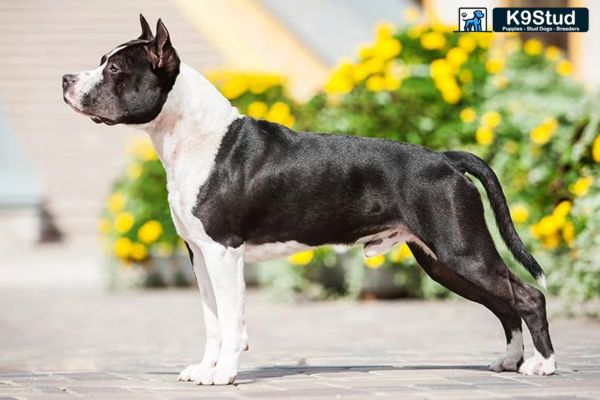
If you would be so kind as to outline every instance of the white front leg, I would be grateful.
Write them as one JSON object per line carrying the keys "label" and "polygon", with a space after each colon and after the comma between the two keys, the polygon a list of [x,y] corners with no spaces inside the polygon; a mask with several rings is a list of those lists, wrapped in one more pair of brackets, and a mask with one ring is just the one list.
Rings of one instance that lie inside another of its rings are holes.
{"label": "white front leg", "polygon": [[213,384],[232,384],[237,375],[241,353],[247,348],[247,337],[244,324],[244,304],[245,286],[243,270],[244,266],[243,258],[244,246],[236,248],[228,248],[216,243],[202,243],[201,248],[217,305],[219,329],[221,334],[221,346],[213,380]]}
{"label": "white front leg", "polygon": [[188,243],[193,255],[193,268],[201,295],[206,338],[204,353],[201,363],[188,366],[179,376],[179,380],[186,381],[193,381],[199,384],[211,384],[215,373],[215,369],[218,359],[221,343],[220,331],[217,314],[217,307],[213,288],[206,267],[203,256],[199,248],[192,243]]}

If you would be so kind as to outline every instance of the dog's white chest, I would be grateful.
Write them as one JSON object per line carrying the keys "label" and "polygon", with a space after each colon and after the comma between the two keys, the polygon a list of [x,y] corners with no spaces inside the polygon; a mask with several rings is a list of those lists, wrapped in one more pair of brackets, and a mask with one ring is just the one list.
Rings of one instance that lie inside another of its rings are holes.
{"label": "dog's white chest", "polygon": [[167,170],[167,179],[168,201],[174,224],[178,233],[184,240],[205,239],[206,235],[204,228],[200,219],[193,215],[193,211],[196,205],[198,193],[200,189],[206,180],[210,170],[210,166],[204,165],[204,163],[194,163],[186,159],[189,157],[183,156],[178,162],[174,163],[172,167]]}

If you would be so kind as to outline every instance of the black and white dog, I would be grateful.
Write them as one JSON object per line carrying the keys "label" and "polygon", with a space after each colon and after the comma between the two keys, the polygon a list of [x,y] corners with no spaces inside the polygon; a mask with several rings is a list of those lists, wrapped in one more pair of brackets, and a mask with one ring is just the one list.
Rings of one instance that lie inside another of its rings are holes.
{"label": "black and white dog", "polygon": [[[121,123],[135,126],[148,132],[167,173],[168,200],[176,230],[187,243],[202,297],[207,340],[202,361],[183,370],[178,379],[203,384],[231,384],[237,376],[241,353],[249,347],[244,320],[244,261],[272,259],[324,244],[362,245],[368,257],[385,252],[398,243],[407,242],[417,261],[433,279],[460,295],[488,307],[501,321],[507,340],[507,353],[491,364],[491,370],[546,375],[556,372],[554,353],[549,334],[543,293],[521,281],[509,270],[499,254],[486,225],[480,194],[465,172],[479,179],[487,192],[502,237],[516,259],[544,286],[543,271],[523,244],[512,223],[504,195],[496,175],[485,162],[470,153],[455,151],[437,152],[418,146],[392,141],[337,135],[295,132],[278,124],[243,116],[199,73],[180,61],[164,25],[159,19],[155,37],[141,15],[142,36],[119,46],[102,57],[98,68],[62,77],[64,100],[76,111],[108,126]],[[522,318],[530,330],[535,348],[535,355],[523,362]]]}

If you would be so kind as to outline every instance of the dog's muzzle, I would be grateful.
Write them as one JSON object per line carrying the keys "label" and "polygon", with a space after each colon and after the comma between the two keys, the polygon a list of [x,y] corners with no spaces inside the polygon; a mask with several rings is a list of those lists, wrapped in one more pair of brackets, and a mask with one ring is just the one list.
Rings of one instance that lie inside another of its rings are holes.
{"label": "dog's muzzle", "polygon": [[78,76],[74,74],[64,74],[62,80],[62,85],[63,91],[65,91],[76,83],[78,79]]}

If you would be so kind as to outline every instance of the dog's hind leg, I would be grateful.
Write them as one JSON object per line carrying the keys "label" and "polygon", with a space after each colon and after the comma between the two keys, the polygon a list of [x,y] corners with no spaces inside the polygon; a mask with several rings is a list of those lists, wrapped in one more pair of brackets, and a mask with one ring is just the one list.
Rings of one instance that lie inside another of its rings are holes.
{"label": "dog's hind leg", "polygon": [[452,271],[448,266],[433,258],[417,245],[409,243],[410,248],[417,261],[431,278],[450,290],[469,300],[482,304],[498,317],[505,333],[507,346],[506,354],[500,357],[489,366],[490,370],[497,372],[506,371],[517,371],[523,360],[523,342],[521,318],[515,310],[508,304],[482,290]]}
{"label": "dog's hind leg", "polygon": [[[530,331],[535,349],[535,355],[520,366],[519,372],[526,374],[551,375],[556,371],[554,352],[549,334],[548,323],[545,308],[545,297],[540,291],[526,284],[510,272],[498,253],[494,250],[495,255],[487,254],[476,254],[471,256],[459,255],[453,258],[441,257],[442,261],[454,272],[467,280],[475,287],[485,292],[492,298],[496,298],[500,302],[510,305],[525,322]],[[472,250],[476,251],[476,245]]]}
{"label": "dog's hind leg", "polygon": [[431,207],[424,207],[427,203],[421,203],[419,223],[421,238],[433,251],[439,261],[471,285],[464,290],[484,294],[489,300],[505,308],[508,304],[525,322],[530,331],[536,351],[534,357],[525,361],[518,371],[528,374],[550,375],[556,371],[554,352],[549,333],[545,307],[545,297],[540,291],[524,283],[510,271],[500,256],[486,225],[481,198],[475,186],[462,175],[459,179],[449,178],[446,185],[439,185],[434,188],[436,203],[429,203]]}

